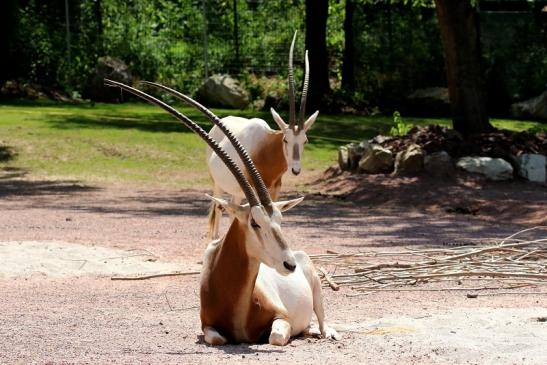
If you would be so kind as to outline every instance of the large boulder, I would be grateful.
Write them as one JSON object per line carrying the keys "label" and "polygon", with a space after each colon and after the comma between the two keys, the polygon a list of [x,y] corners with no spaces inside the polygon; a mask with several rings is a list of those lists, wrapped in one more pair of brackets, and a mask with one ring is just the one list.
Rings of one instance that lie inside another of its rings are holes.
{"label": "large boulder", "polygon": [[338,154],[338,160],[339,166],[342,171],[349,171],[358,169],[359,162],[367,150],[371,148],[369,143],[366,141],[359,143],[352,143],[339,147]]}
{"label": "large boulder", "polygon": [[366,152],[359,162],[359,170],[364,172],[373,174],[380,173],[384,173],[391,172],[393,168],[394,160],[393,155],[391,151],[378,145],[373,145]]}
{"label": "large boulder", "polygon": [[511,113],[513,117],[518,118],[529,118],[547,120],[547,90],[540,95],[531,99],[517,103],[511,105]]}
{"label": "large boulder", "polygon": [[432,176],[441,177],[448,177],[454,175],[454,168],[451,156],[445,151],[439,151],[426,155],[424,159],[424,169],[426,173]]}
{"label": "large boulder", "polygon": [[208,78],[198,90],[196,96],[199,101],[205,105],[212,106],[239,109],[244,109],[249,103],[248,94],[240,85],[238,81],[228,75],[216,74]]}
{"label": "large boulder", "polygon": [[481,157],[471,157],[462,157],[457,161],[456,166],[468,172],[484,175],[487,179],[496,181],[509,180],[513,178],[513,168],[510,163],[501,158]]}
{"label": "large boulder", "polygon": [[416,115],[437,116],[445,116],[450,115],[450,103],[448,89],[443,87],[431,87],[433,88],[420,89],[416,90],[409,95],[407,99],[408,105],[407,104],[408,113]]}
{"label": "large boulder", "polygon": [[133,78],[127,66],[122,60],[108,56],[99,58],[94,72],[90,78],[83,92],[83,97],[94,101],[118,103],[124,101],[124,95],[119,88],[109,87],[104,85],[104,80],[105,78],[131,85],[133,81]]}
{"label": "large boulder", "polygon": [[350,170],[348,145],[343,145],[345,146],[340,146],[338,150],[338,162],[339,166],[342,171],[346,171]]}
{"label": "large boulder", "polygon": [[406,149],[397,153],[395,160],[394,174],[399,176],[402,175],[408,175],[415,174],[423,170],[424,164],[424,151],[419,145],[415,144],[410,144]]}
{"label": "large boulder", "polygon": [[523,154],[518,157],[518,160],[520,167],[519,175],[533,182],[546,183],[546,158],[544,155],[536,154]]}

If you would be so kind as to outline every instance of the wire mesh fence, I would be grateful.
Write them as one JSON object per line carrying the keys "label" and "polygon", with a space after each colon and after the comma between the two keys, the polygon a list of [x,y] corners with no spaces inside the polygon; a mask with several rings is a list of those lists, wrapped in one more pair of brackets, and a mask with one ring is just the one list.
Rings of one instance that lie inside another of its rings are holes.
{"label": "wire mesh fence", "polygon": [[[244,81],[252,77],[285,78],[290,40],[295,29],[301,32],[295,50],[296,71],[301,72],[305,39],[305,0],[27,0],[21,2],[14,46],[12,75],[45,85],[59,86],[69,91],[82,91],[100,56],[108,55],[123,60],[136,77],[163,82],[192,93],[207,76],[216,73],[231,73]],[[413,90],[445,85],[444,65],[437,21],[433,4],[417,7],[397,1],[356,1],[352,22],[355,52],[352,59],[343,60],[345,5],[348,0],[331,0],[329,4],[329,18],[327,26],[327,45],[330,73],[333,89],[339,89],[343,62],[350,62],[354,65],[353,95],[371,104],[393,109]],[[503,8],[500,1],[483,1],[479,2],[481,39],[487,90],[493,105],[505,105],[515,100],[536,95],[547,85],[547,11],[543,11],[547,1],[518,1],[520,8]]]}

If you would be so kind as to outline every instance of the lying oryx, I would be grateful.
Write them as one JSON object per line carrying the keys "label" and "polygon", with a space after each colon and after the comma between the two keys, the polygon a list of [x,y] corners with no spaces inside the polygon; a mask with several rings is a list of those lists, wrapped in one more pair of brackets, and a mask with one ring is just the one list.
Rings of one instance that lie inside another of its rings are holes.
{"label": "lying oryx", "polygon": [[[309,257],[303,252],[292,252],[285,239],[280,226],[283,211],[290,209],[300,202],[302,198],[279,202],[273,202],[261,176],[257,171],[245,149],[231,136],[238,155],[244,162],[248,174],[252,180],[256,193],[242,171],[225,150],[201,128],[187,117],[163,102],[139,90],[115,81],[105,80],[106,85],[117,86],[163,108],[199,135],[215,152],[224,163],[245,194],[248,204],[241,205],[215,198],[215,202],[224,207],[234,218],[225,236],[210,243],[205,253],[202,270],[200,295],[202,328],[206,342],[212,345],[219,345],[229,342],[258,342],[267,337],[270,344],[285,345],[290,337],[303,333],[320,333],[323,337],[339,339],[337,332],[325,324],[320,281]],[[310,330],[310,323],[313,311],[318,318],[319,332]],[[222,121],[217,124],[222,128]]]}

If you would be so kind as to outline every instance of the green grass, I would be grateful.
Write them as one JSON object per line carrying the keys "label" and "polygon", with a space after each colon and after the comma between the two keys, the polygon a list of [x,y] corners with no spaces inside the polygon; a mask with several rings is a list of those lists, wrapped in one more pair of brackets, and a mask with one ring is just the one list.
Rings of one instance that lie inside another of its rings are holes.
{"label": "green grass", "polygon": [[[51,103],[21,102],[0,105],[0,169],[21,171],[30,178],[39,179],[75,180],[91,183],[174,186],[179,188],[207,186],[209,179],[204,160],[205,143],[170,116],[158,108],[144,103],[63,105]],[[391,117],[379,116],[369,117],[346,115],[321,115],[309,134],[309,141],[304,154],[304,169],[324,169],[335,162],[337,157],[336,150],[339,145],[372,137],[379,132],[387,133],[394,123]],[[518,131],[545,127],[538,123],[506,120],[493,120],[494,126]],[[237,115],[247,117],[255,116],[271,121],[269,113],[214,109],[218,116]],[[208,130],[212,125],[198,111],[181,105],[180,110]],[[450,125],[449,119],[428,119],[404,118],[405,122],[416,125],[435,124]]]}

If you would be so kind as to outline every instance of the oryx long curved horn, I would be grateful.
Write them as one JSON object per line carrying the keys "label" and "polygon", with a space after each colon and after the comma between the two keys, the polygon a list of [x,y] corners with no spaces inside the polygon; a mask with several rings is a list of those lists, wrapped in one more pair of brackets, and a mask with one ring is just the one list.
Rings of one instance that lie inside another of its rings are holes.
{"label": "oryx long curved horn", "polygon": [[257,191],[260,201],[269,210],[272,204],[272,200],[268,190],[261,176],[258,172],[254,163],[245,148],[241,144],[240,142],[224,124],[221,119],[203,105],[186,95],[166,86],[153,82],[145,81],[141,81],[142,84],[158,88],[170,94],[180,100],[195,107],[212,121],[226,136],[233,146],[243,162],[253,181]]}
{"label": "oryx long curved horn", "polygon": [[308,52],[306,49],[305,56],[305,74],[302,93],[301,97],[299,121],[299,131],[303,130],[305,121],[305,111],[309,82],[309,67]]}
{"label": "oryx long curved horn", "polygon": [[112,86],[116,86],[133,94],[147,101],[160,107],[172,115],[186,125],[190,129],[199,135],[217,154],[237,180],[243,191],[248,201],[251,206],[259,206],[260,204],[250,184],[239,167],[237,165],[225,151],[219,146],[217,142],[210,137],[206,131],[186,116],[167,104],[142,91],[119,82],[107,79],[104,79],[105,85]]}
{"label": "oryx long curved horn", "polygon": [[289,91],[289,124],[290,128],[294,130],[295,126],[295,121],[296,117],[295,112],[295,85],[293,69],[293,54],[295,42],[296,41],[297,31],[295,31],[290,48],[289,55],[288,75]]}

